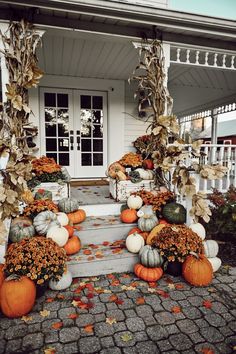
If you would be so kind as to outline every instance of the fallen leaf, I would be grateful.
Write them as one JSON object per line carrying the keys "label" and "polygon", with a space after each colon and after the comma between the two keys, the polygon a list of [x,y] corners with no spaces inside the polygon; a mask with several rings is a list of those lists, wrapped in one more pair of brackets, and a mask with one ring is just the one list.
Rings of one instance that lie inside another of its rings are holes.
{"label": "fallen leaf", "polygon": [[101,244],[104,246],[106,246],[110,245],[110,242],[106,241],[105,241]]}
{"label": "fallen leaf", "polygon": [[145,303],[145,301],[144,297],[138,297],[136,300],[136,304],[141,305]]}
{"label": "fallen leaf", "polygon": [[74,307],[78,307],[78,306],[80,302],[80,301],[73,300],[71,303]]}
{"label": "fallen leaf", "polygon": [[86,260],[91,261],[95,259],[95,257],[94,256],[90,256],[86,258],[88,259]]}
{"label": "fallen leaf", "polygon": [[92,253],[92,251],[87,249],[86,248],[83,252],[84,255],[91,255]]}
{"label": "fallen leaf", "polygon": [[120,285],[120,281],[116,279],[117,280],[113,280],[111,283],[111,286],[119,286]]}
{"label": "fallen leaf", "polygon": [[168,298],[169,296],[170,295],[166,292],[160,289],[159,289],[155,291],[161,296],[165,298]]}
{"label": "fallen leaf", "polygon": [[202,304],[205,308],[210,309],[212,308],[212,304],[211,301],[207,300],[204,300]]}
{"label": "fallen leaf", "polygon": [[133,291],[137,290],[136,287],[123,285],[121,287],[122,290],[127,290],[125,291],[129,290],[127,291]]}
{"label": "fallen leaf", "polygon": [[86,287],[89,291],[93,291],[94,289],[94,287],[92,283],[88,283],[85,285],[85,289]]}
{"label": "fallen leaf", "polygon": [[65,298],[65,296],[61,294],[58,294],[57,293],[56,298],[60,300],[64,300]]}
{"label": "fallen leaf", "polygon": [[168,286],[168,288],[172,290],[175,289],[175,284],[171,283],[169,283]]}
{"label": "fallen leaf", "polygon": [[46,310],[42,310],[44,311],[40,311],[40,316],[45,317],[46,317],[50,315],[50,311]]}
{"label": "fallen leaf", "polygon": [[152,288],[148,288],[148,292],[151,293],[156,293],[156,289]]}
{"label": "fallen leaf", "polygon": [[200,352],[204,354],[215,354],[215,352],[210,348],[205,347],[201,349],[200,348]]}
{"label": "fallen leaf", "polygon": [[94,223],[95,224],[91,224],[93,225],[91,226],[98,227],[102,225],[98,223]]}
{"label": "fallen leaf", "polygon": [[109,279],[115,279],[115,276],[112,274],[108,274],[105,276]]}
{"label": "fallen leaf", "polygon": [[84,329],[86,333],[93,333],[94,324],[93,326],[93,324],[89,324],[85,326]]}
{"label": "fallen leaf", "polygon": [[94,296],[94,294],[92,293],[88,293],[87,296],[88,299],[92,299]]}
{"label": "fallen leaf", "polygon": [[32,316],[25,316],[25,315],[21,317],[21,320],[25,322],[28,322],[32,320]]}
{"label": "fallen leaf", "polygon": [[47,303],[50,303],[55,301],[55,298],[48,298],[44,301]]}
{"label": "fallen leaf", "polygon": [[117,295],[113,294],[109,297],[109,301],[111,302],[115,302],[117,299]]}
{"label": "fallen leaf", "polygon": [[123,251],[123,249],[119,248],[115,248],[117,249],[113,249],[112,252],[114,254],[122,253]]}
{"label": "fallen leaf", "polygon": [[44,350],[44,354],[55,354],[56,353],[56,349],[52,347],[50,347],[45,349]]}
{"label": "fallen leaf", "polygon": [[124,334],[120,337],[123,342],[127,342],[133,339],[133,337],[130,333],[126,333]]}
{"label": "fallen leaf", "polygon": [[209,291],[207,292],[214,293],[218,291],[214,288],[208,288],[207,290]]}
{"label": "fallen leaf", "polygon": [[126,278],[130,278],[130,275],[128,274],[124,274],[120,277]]}
{"label": "fallen leaf", "polygon": [[108,289],[104,289],[103,292],[104,293],[112,293],[112,291]]}
{"label": "fallen leaf", "polygon": [[184,285],[180,283],[176,284],[175,283],[175,288],[179,290],[184,288]]}
{"label": "fallen leaf", "polygon": [[95,303],[89,302],[87,304],[87,309],[91,309],[94,308],[95,305],[93,304]]}
{"label": "fallen leaf", "polygon": [[111,325],[118,322],[117,321],[115,318],[109,317],[107,318],[106,319],[106,323],[107,323]]}
{"label": "fallen leaf", "polygon": [[182,311],[181,307],[177,306],[175,306],[171,308],[171,312],[173,313],[177,313],[175,314],[180,313],[182,312]]}
{"label": "fallen leaf", "polygon": [[164,279],[166,283],[171,284],[173,284],[173,280],[171,278],[167,277]]}
{"label": "fallen leaf", "polygon": [[118,305],[122,305],[124,302],[124,300],[119,298],[116,298],[118,299],[114,302]]}
{"label": "fallen leaf", "polygon": [[75,319],[79,317],[79,315],[75,313],[72,313],[68,315],[68,318],[73,319]]}
{"label": "fallen leaf", "polygon": [[149,282],[148,284],[150,288],[156,288],[157,287],[157,283],[155,282]]}
{"label": "fallen leaf", "polygon": [[91,281],[94,282],[99,281],[101,279],[97,277],[91,277]]}
{"label": "fallen leaf", "polygon": [[82,290],[82,288],[80,286],[76,288],[73,292],[76,294],[80,294]]}
{"label": "fallen leaf", "polygon": [[98,259],[100,259],[104,258],[104,255],[100,253],[98,254],[97,254],[94,256]]}
{"label": "fallen leaf", "polygon": [[51,327],[54,329],[59,329],[63,326],[63,322],[55,322],[57,323],[53,323]]}

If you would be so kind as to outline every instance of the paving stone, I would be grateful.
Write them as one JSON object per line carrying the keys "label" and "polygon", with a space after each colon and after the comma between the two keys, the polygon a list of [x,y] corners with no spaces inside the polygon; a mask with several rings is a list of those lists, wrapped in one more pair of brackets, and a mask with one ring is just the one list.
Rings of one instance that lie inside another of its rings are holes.
{"label": "paving stone", "polygon": [[144,317],[143,319],[144,321],[147,326],[153,325],[157,323],[156,319],[152,316],[148,317]]}
{"label": "paving stone", "polygon": [[113,303],[107,303],[106,306],[107,310],[113,310],[118,309],[118,307],[115,303],[111,302]]}
{"label": "paving stone", "polygon": [[95,304],[97,305],[93,308],[89,310],[90,314],[100,314],[105,312],[106,310],[106,306],[104,304],[100,303],[101,304]]}
{"label": "paving stone", "polygon": [[101,345],[100,344],[99,339],[93,336],[94,337],[88,337],[79,339],[78,343],[79,347],[79,352],[85,354],[92,354],[96,353],[101,349]]}
{"label": "paving stone", "polygon": [[163,325],[167,325],[170,324],[175,323],[175,318],[173,314],[168,312],[164,312],[164,311],[159,313],[154,316],[159,324]]}
{"label": "paving stone", "polygon": [[[193,306],[201,306],[203,301],[202,297],[198,296],[192,296],[194,297],[189,297],[188,300]],[[209,293],[208,294],[209,296]]]}
{"label": "paving stone", "polygon": [[98,323],[96,322],[101,322],[106,320],[106,317],[104,313],[100,314],[98,314],[94,315],[95,322]]}
{"label": "paving stone", "polygon": [[5,339],[7,340],[16,339],[14,338],[24,337],[28,332],[27,325],[23,324],[17,326],[13,326],[7,329],[5,336]]}
{"label": "paving stone", "polygon": [[182,311],[185,316],[190,319],[194,319],[201,318],[202,314],[201,313],[196,307],[191,306],[189,307],[182,307]]}
{"label": "paving stone", "polygon": [[114,347],[114,341],[112,336],[106,336],[108,337],[104,337],[100,339],[102,347],[105,348]]}
{"label": "paving stone", "polygon": [[232,321],[232,319],[233,321],[235,317],[236,319],[236,316],[233,316],[229,313],[222,313],[221,316],[228,322]]}
{"label": "paving stone", "polygon": [[73,343],[66,344],[62,347],[64,347],[64,352],[67,354],[78,354],[78,347],[77,342],[71,342]]}
{"label": "paving stone", "polygon": [[233,321],[228,324],[228,325],[231,330],[235,332],[233,333],[236,333],[236,321]]}
{"label": "paving stone", "polygon": [[220,333],[225,337],[227,337],[233,335],[234,332],[228,327],[228,325],[224,327],[221,327],[220,329]]}
{"label": "paving stone", "polygon": [[179,306],[178,302],[173,300],[169,300],[168,302],[165,302],[162,304],[164,308],[164,310],[168,310],[169,311],[175,306]]}
{"label": "paving stone", "polygon": [[61,329],[59,333],[60,342],[65,343],[73,342],[74,341],[79,339],[80,337],[80,332],[79,328],[75,327],[63,328]]}
{"label": "paving stone", "polygon": [[28,326],[28,333],[40,332],[41,330],[41,323],[38,323],[34,324],[30,324],[30,326]]}
{"label": "paving stone", "polygon": [[197,332],[193,333],[189,333],[188,336],[189,336],[193,343],[200,343],[205,341],[205,339],[198,333],[200,332]]}
{"label": "paving stone", "polygon": [[137,344],[135,347],[137,351],[137,353],[144,354],[153,354],[160,353],[160,352],[156,344],[151,341],[147,341],[138,343]]}
{"label": "paving stone", "polygon": [[233,282],[233,279],[227,275],[222,275],[217,277],[218,281],[222,282],[220,283],[228,284]]}
{"label": "paving stone", "polygon": [[192,289],[192,292],[197,295],[202,296],[208,296],[209,294],[209,292],[207,288],[201,287],[203,288],[199,287],[200,288],[196,287]]}
{"label": "paving stone", "polygon": [[[45,302],[44,305],[44,309],[47,310],[51,311],[55,311],[59,310],[62,304],[61,303],[57,301],[52,301],[54,302],[48,302],[50,303]],[[54,295],[53,298],[55,295],[54,293]]]}
{"label": "paving stone", "polygon": [[44,335],[41,333],[36,333],[32,334],[29,334],[24,337],[22,343],[22,347],[23,349],[28,351],[29,352],[33,349],[37,349],[41,348],[44,344]]}
{"label": "paving stone", "polygon": [[107,293],[102,293],[104,294],[100,294],[99,297],[101,302],[105,303],[109,302],[109,299],[111,295],[110,293],[105,294]]}
{"label": "paving stone", "polygon": [[225,284],[219,283],[218,285],[217,283],[217,288],[221,290],[221,291],[228,292],[230,293],[232,290],[229,286]]}
{"label": "paving stone", "polygon": [[49,330],[51,331],[47,331],[44,333],[45,337],[45,343],[53,343],[59,341],[59,336],[58,331],[54,330]]}
{"label": "paving stone", "polygon": [[236,276],[236,267],[231,267],[229,270],[229,275]]}
{"label": "paving stone", "polygon": [[123,354],[138,354],[137,349],[134,347],[129,347],[127,348],[122,348],[122,350]]}
{"label": "paving stone", "polygon": [[179,331],[178,327],[174,324],[171,324],[165,327],[165,328],[168,332],[168,334],[172,334],[180,332]]}
{"label": "paving stone", "polygon": [[127,329],[126,324],[123,322],[117,322],[119,323],[114,323],[113,326],[115,332],[124,331],[128,330]]}
{"label": "paving stone", "polygon": [[124,303],[122,305],[118,305],[118,308],[123,310],[126,309],[132,309],[134,306],[134,302],[130,299],[124,299]]}
{"label": "paving stone", "polygon": [[0,354],[3,354],[5,351],[6,341],[5,340],[1,340],[0,345]]}
{"label": "paving stone", "polygon": [[202,318],[195,320],[195,324],[200,328],[209,327],[209,323]]}
{"label": "paving stone", "polygon": [[179,334],[175,334],[170,336],[169,339],[170,343],[172,344],[174,348],[181,351],[186,350],[192,347],[192,343],[188,337],[187,336],[187,335],[181,333]]}
{"label": "paving stone", "polygon": [[130,330],[132,332],[141,331],[145,329],[145,324],[143,320],[144,319],[142,319],[138,317],[134,317],[132,318],[126,319],[126,325],[129,331]]}
{"label": "paving stone", "polygon": [[1,316],[0,321],[0,328],[5,329],[6,329],[13,325],[12,320],[11,318],[11,320],[7,318],[3,317],[3,319]]}
{"label": "paving stone", "polygon": [[[136,343],[136,342],[134,334],[129,331],[125,331],[114,334],[114,338],[115,342],[118,347],[131,347],[135,345]],[[124,335],[124,338],[129,338],[130,336],[130,339],[126,341],[122,340],[122,338]]]}
{"label": "paving stone", "polygon": [[147,328],[147,333],[150,339],[154,341],[158,341],[162,339],[166,339],[168,336],[168,334],[167,329],[159,325],[155,325]]}
{"label": "paving stone", "polygon": [[69,308],[64,308],[59,310],[58,313],[58,317],[62,319],[64,319],[69,318],[67,317],[71,314],[76,314],[76,309],[73,307],[67,307]]}
{"label": "paving stone", "polygon": [[[204,342],[204,343],[197,344],[194,348],[196,353],[200,353],[204,352],[203,350],[205,349],[212,350],[213,353],[217,354],[219,353],[216,348],[216,347],[212,345],[212,344],[208,342]],[[220,353],[223,354],[225,353]]]}
{"label": "paving stone", "polygon": [[183,309],[184,307],[189,308],[191,306],[193,306],[187,301],[189,300],[179,300],[178,303],[178,305],[182,307]]}
{"label": "paving stone", "polygon": [[113,326],[107,323],[96,323],[94,327],[94,329],[96,336],[100,337],[109,336],[114,334],[114,330]]}
{"label": "paving stone", "polygon": [[206,319],[209,323],[211,325],[215,327],[221,327],[226,325],[226,321],[222,318],[223,317],[219,315],[214,313],[210,313],[212,314],[207,314],[205,317],[205,321]]}
{"label": "paving stone", "polygon": [[121,352],[122,351],[118,348],[114,347],[112,348],[104,349],[99,352],[101,354],[120,354]]}
{"label": "paving stone", "polygon": [[185,300],[186,298],[185,294],[183,292],[179,291],[170,291],[170,298],[173,300]]}
{"label": "paving stone", "polygon": [[83,327],[89,324],[93,324],[95,320],[93,315],[89,314],[81,314],[76,320],[76,325],[79,327]]}
{"label": "paving stone", "polygon": [[127,318],[136,317],[137,315],[135,311],[136,310],[130,309],[128,309],[124,311],[125,315]]}
{"label": "paving stone", "polygon": [[[64,345],[58,342],[54,342],[56,343],[47,344],[49,345],[44,345],[43,350],[43,351],[39,351],[41,352],[38,354],[40,354],[44,353],[44,350],[48,348],[54,348],[56,353],[61,353],[59,354],[65,353],[64,350]],[[29,353],[31,354],[31,352]]]}
{"label": "paving stone", "polygon": [[174,348],[172,346],[168,339],[167,339],[165,340],[158,341],[158,343],[157,343],[159,350],[160,348],[161,353],[164,352],[168,351]]}
{"label": "paving stone", "polygon": [[141,332],[136,332],[135,334],[135,338],[137,342],[140,341],[144,341],[148,340],[148,337],[145,331],[139,331]]}
{"label": "paving stone", "polygon": [[155,312],[163,311],[163,305],[162,307],[160,298],[155,295],[150,295],[152,296],[149,296],[145,298],[146,304],[150,305],[154,311]]}
{"label": "paving stone", "polygon": [[181,320],[177,321],[176,325],[180,328],[181,332],[188,334],[189,333],[194,333],[198,331],[198,327],[196,325],[192,320],[186,319],[185,320]]}
{"label": "paving stone", "polygon": [[[6,342],[6,349],[6,353],[12,353],[16,352],[21,349],[22,344],[22,340],[20,339],[12,339],[14,340],[10,340]],[[0,343],[0,349],[2,344],[3,346],[5,343],[5,341],[0,340],[2,341]]]}
{"label": "paving stone", "polygon": [[148,317],[153,315],[153,311],[151,307],[152,306],[146,305],[141,305],[136,308],[136,313],[137,311],[138,316],[143,318]]}
{"label": "paving stone", "polygon": [[203,328],[200,328],[200,332],[203,337],[211,343],[216,343],[221,341],[225,339],[224,338],[221,334],[216,328],[212,327],[208,327]]}
{"label": "paving stone", "polygon": [[114,318],[118,321],[123,321],[125,318],[123,311],[122,311],[119,309],[115,310],[111,310],[106,312],[106,317],[110,317]]}

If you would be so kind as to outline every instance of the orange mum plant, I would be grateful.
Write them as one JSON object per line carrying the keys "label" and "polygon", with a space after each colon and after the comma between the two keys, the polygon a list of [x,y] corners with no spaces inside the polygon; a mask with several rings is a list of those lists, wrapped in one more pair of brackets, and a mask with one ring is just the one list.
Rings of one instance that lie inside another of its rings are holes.
{"label": "orange mum plant", "polygon": [[41,175],[44,173],[51,173],[60,172],[61,170],[61,169],[60,165],[57,164],[53,158],[49,158],[45,156],[42,156],[42,157],[34,159],[32,162],[32,171],[37,175]]}
{"label": "orange mum plant", "polygon": [[49,210],[56,213],[56,212],[60,211],[59,210],[56,204],[52,201],[48,199],[43,199],[39,200],[35,200],[31,203],[28,204],[24,209],[24,215],[32,218],[42,211]]}
{"label": "orange mum plant", "polygon": [[203,254],[203,243],[200,237],[188,227],[184,225],[174,225],[169,226],[165,226],[157,235],[152,241],[152,245],[156,247],[160,250],[160,255],[164,256],[170,262],[177,260],[177,261],[184,262],[186,256],[193,252],[197,254]]}
{"label": "orange mum plant", "polygon": [[65,250],[57,245],[52,239],[43,237],[34,237],[30,239],[24,239],[20,242],[11,244],[6,253],[5,260],[4,271],[7,276],[12,274],[25,275],[32,280],[36,282],[36,284],[41,285],[48,281],[50,279],[59,280],[66,269],[66,260],[67,258]]}

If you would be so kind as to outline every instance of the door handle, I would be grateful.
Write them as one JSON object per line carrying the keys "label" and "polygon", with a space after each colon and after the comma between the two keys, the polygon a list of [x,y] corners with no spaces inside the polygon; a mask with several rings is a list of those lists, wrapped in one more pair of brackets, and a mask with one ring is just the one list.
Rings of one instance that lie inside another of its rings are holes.
{"label": "door handle", "polygon": [[80,137],[77,136],[77,150],[80,150]]}
{"label": "door handle", "polygon": [[73,150],[74,148],[74,137],[72,136],[70,136],[70,149]]}

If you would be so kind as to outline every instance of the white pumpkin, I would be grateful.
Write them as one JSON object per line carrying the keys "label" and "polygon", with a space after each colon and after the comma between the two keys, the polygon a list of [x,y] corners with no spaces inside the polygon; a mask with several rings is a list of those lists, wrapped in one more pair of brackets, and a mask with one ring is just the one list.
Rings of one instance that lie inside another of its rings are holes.
{"label": "white pumpkin", "polygon": [[219,247],[217,242],[214,240],[207,240],[203,242],[205,256],[208,258],[216,257],[219,251]]}
{"label": "white pumpkin", "polygon": [[206,232],[205,229],[202,224],[198,223],[193,223],[189,225],[189,228],[197,234],[198,234],[199,237],[203,240],[204,240],[206,236]]}
{"label": "white pumpkin", "polygon": [[61,226],[63,226],[68,225],[69,221],[69,219],[66,213],[62,212],[58,212],[57,214],[56,212],[58,222],[59,222]]}
{"label": "white pumpkin", "polygon": [[50,227],[47,233],[46,237],[49,238],[53,239],[53,241],[57,243],[60,247],[63,247],[67,242],[69,237],[69,233],[66,228],[65,228],[62,226],[54,226]]}
{"label": "white pumpkin", "polygon": [[208,260],[211,264],[213,269],[213,272],[216,272],[220,267],[222,263],[221,259],[217,257],[211,257],[213,258],[208,258]]}
{"label": "white pumpkin", "polygon": [[138,253],[143,246],[144,246],[145,242],[143,237],[139,234],[135,232],[136,233],[134,233],[130,235],[126,238],[126,246],[129,252],[134,253]]}
{"label": "white pumpkin", "polygon": [[141,197],[140,196],[130,195],[127,200],[127,204],[130,209],[134,209],[136,210],[141,208],[143,203],[143,201]]}
{"label": "white pumpkin", "polygon": [[152,170],[146,170],[142,168],[139,168],[134,170],[139,173],[140,177],[145,180],[152,180],[154,178],[154,174]]}
{"label": "white pumpkin", "polygon": [[72,278],[72,274],[68,270],[64,272],[60,280],[58,281],[57,281],[50,279],[49,283],[49,287],[51,290],[55,290],[59,291],[67,289],[71,284],[73,279]]}

